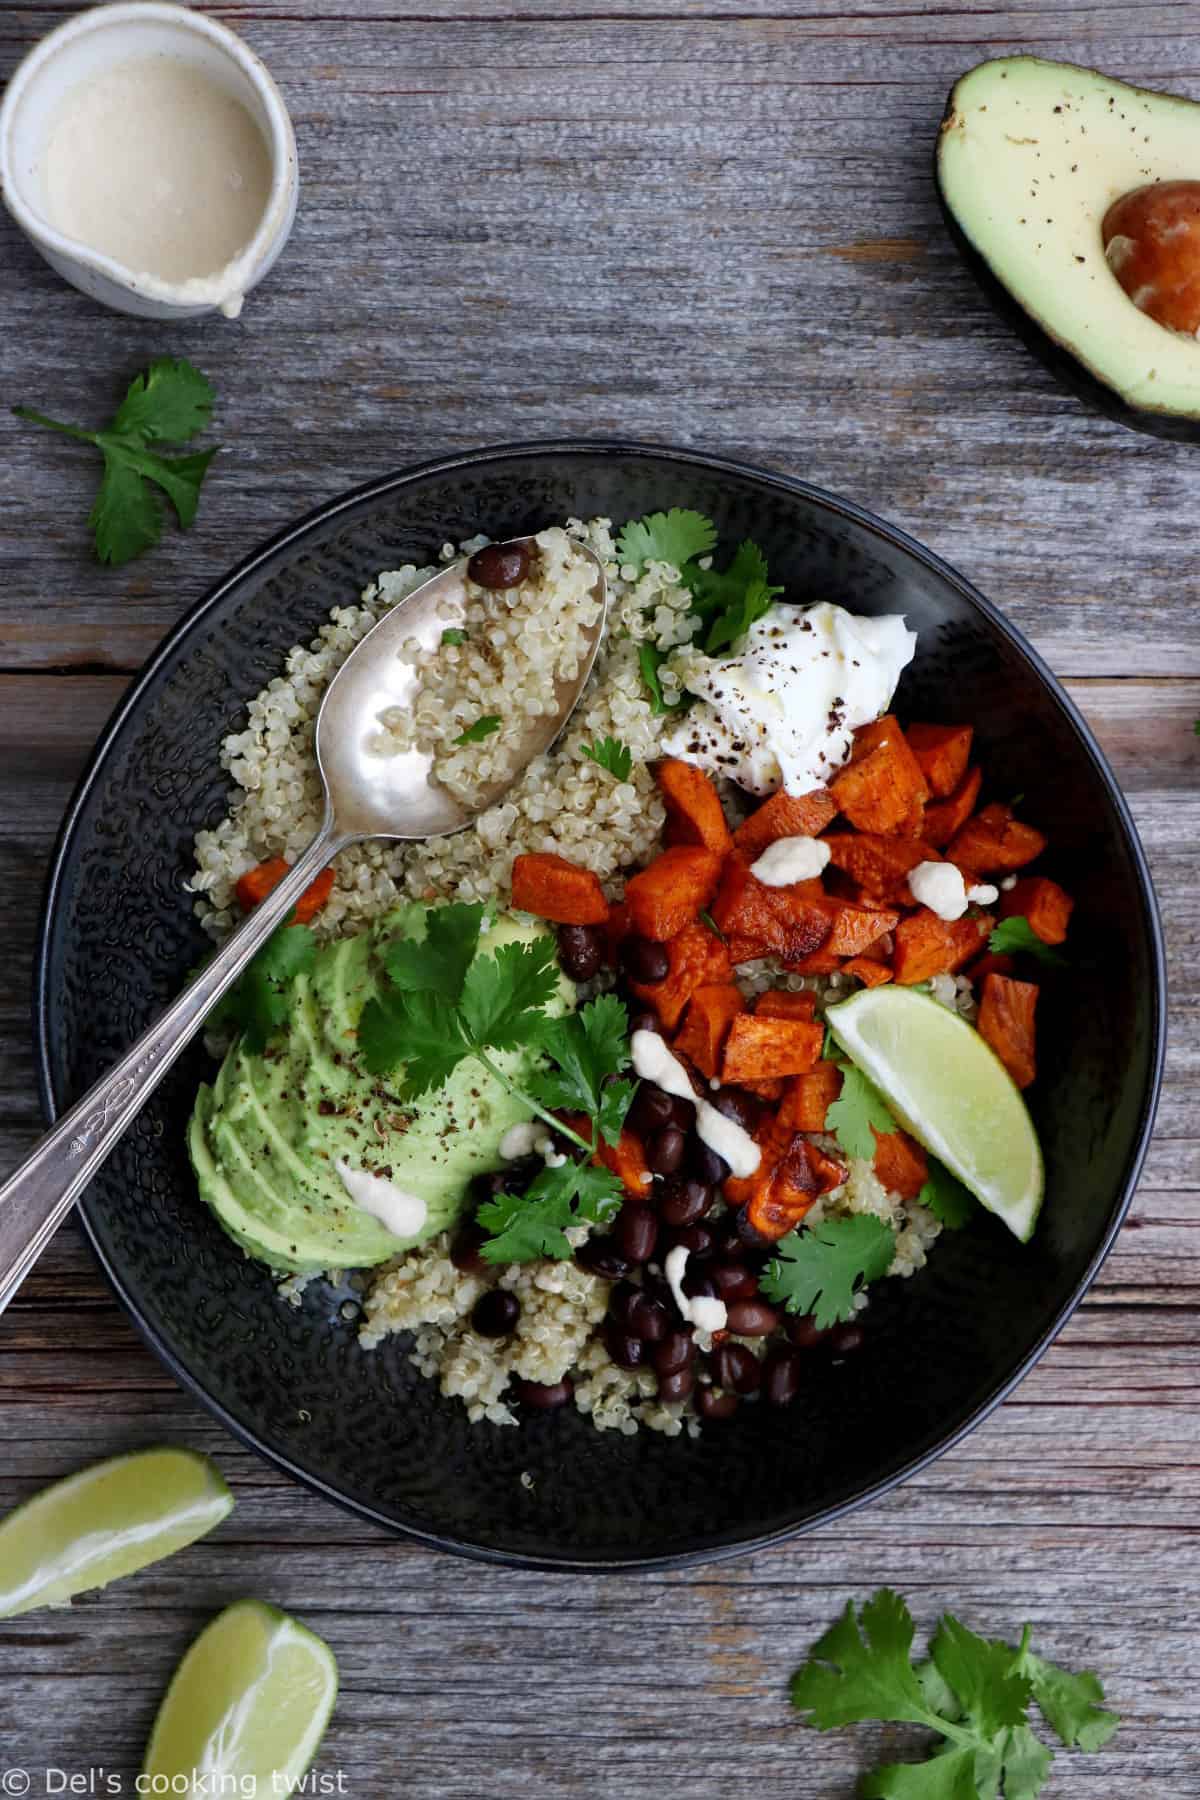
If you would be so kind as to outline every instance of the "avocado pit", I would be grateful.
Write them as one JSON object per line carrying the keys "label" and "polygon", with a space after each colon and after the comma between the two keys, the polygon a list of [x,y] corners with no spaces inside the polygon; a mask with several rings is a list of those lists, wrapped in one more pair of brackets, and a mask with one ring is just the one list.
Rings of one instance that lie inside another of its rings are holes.
{"label": "avocado pit", "polygon": [[1191,336],[1200,335],[1200,180],[1173,180],[1144,185],[1123,195],[1108,208],[1101,226],[1106,259],[1116,279],[1136,307],[1164,328]]}

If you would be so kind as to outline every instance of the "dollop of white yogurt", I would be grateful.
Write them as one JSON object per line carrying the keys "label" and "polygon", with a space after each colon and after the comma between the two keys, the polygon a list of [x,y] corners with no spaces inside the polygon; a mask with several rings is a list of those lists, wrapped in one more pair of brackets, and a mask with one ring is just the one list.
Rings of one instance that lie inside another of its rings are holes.
{"label": "dollop of white yogurt", "polygon": [[998,899],[998,889],[990,884],[976,884],[968,888],[960,869],[954,863],[925,861],[915,867],[908,876],[908,884],[914,898],[944,920],[951,922],[963,917],[969,904],[990,905]]}
{"label": "dollop of white yogurt", "polygon": [[514,1124],[505,1133],[500,1141],[499,1154],[503,1160],[517,1160],[532,1153],[540,1137],[544,1132],[544,1128],[540,1122],[526,1121]]}
{"label": "dollop of white yogurt", "polygon": [[343,1159],[339,1159],[334,1165],[348,1195],[354,1203],[379,1221],[390,1232],[398,1238],[410,1238],[423,1230],[429,1211],[424,1199],[405,1192],[389,1180],[365,1170],[355,1168]]}
{"label": "dollop of white yogurt", "polygon": [[829,845],[822,840],[809,836],[797,836],[778,839],[767,847],[762,854],[751,866],[750,873],[762,884],[773,887],[787,886],[820,876],[830,861],[831,853]]}
{"label": "dollop of white yogurt", "polygon": [[688,1297],[681,1288],[690,1251],[684,1246],[678,1244],[667,1253],[664,1269],[671,1291],[682,1317],[699,1331],[713,1332],[725,1329],[728,1317],[726,1303],[719,1298],[706,1296]]}
{"label": "dollop of white yogurt", "polygon": [[797,796],[827,783],[849,756],[853,730],[886,713],[900,676],[915,652],[917,639],[899,614],[864,618],[827,602],[804,609],[774,606],[745,633],[736,654],[717,658],[695,655],[680,664],[684,686],[701,700],[662,741],[666,754],[727,776],[752,793],[766,795],[782,788]]}
{"label": "dollop of white yogurt", "polygon": [[657,1032],[637,1029],[630,1039],[633,1067],[640,1079],[651,1081],[668,1093],[693,1102],[696,1109],[696,1131],[702,1142],[725,1160],[734,1176],[743,1177],[754,1174],[762,1158],[759,1146],[745,1129],[722,1114],[708,1101],[695,1093],[685,1068]]}

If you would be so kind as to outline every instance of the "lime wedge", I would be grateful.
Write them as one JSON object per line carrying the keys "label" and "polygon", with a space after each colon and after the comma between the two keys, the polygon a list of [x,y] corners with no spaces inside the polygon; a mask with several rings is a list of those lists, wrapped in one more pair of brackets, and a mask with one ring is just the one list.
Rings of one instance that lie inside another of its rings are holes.
{"label": "lime wedge", "polygon": [[0,1618],[15,1616],[41,1606],[62,1606],[80,1592],[104,1586],[192,1543],[224,1519],[235,1503],[223,1478],[206,1458],[186,1450],[162,1447],[110,1459],[85,1469],[43,1490],[0,1522]]}
{"label": "lime wedge", "polygon": [[897,1121],[968,1188],[984,1207],[998,1216],[1023,1243],[1031,1237],[1044,1196],[1044,1165],[1035,1129],[1019,1090],[988,1044],[965,1020],[925,994],[890,985],[866,989],[827,1010],[826,1018],[837,1042],[884,1096]]}
{"label": "lime wedge", "polygon": [[287,1614],[250,1598],[227,1607],[194,1641],[176,1670],[156,1718],[142,1769],[152,1793],[211,1795],[230,1793],[267,1795],[292,1793],[314,1758],[335,1701],[338,1683],[336,1662],[328,1646]]}

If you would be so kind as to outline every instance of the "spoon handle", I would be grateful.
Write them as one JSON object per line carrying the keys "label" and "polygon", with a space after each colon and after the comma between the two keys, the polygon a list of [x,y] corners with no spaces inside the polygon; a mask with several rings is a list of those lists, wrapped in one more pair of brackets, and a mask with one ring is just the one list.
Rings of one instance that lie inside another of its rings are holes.
{"label": "spoon handle", "polygon": [[337,834],[329,813],[317,837],[275,889],[260,902],[205,967],[133,1046],[41,1139],[23,1165],[0,1188],[0,1313],[7,1306],[71,1205],[213,1008],[272,932],[289,915],[303,891],[327,863],[353,838]]}

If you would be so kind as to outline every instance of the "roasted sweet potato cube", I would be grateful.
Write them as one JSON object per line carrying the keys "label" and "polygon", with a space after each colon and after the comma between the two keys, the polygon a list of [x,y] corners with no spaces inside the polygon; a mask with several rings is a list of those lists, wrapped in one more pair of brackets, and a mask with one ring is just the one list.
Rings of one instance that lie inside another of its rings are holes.
{"label": "roasted sweet potato cube", "polygon": [[728,939],[754,945],[753,956],[773,954],[789,961],[819,947],[829,935],[830,923],[825,911],[825,898],[819,881],[806,881],[779,888],[771,888],[754,877],[743,854],[736,851],[726,859],[719,887],[711,909],[714,921]]}
{"label": "roasted sweet potato cube", "polygon": [[513,907],[550,922],[572,925],[604,925],[610,910],[596,874],[552,853],[518,854],[513,863],[511,882]]}
{"label": "roasted sweet potato cube", "polygon": [[744,1014],[733,1020],[725,1044],[719,1076],[724,1083],[746,1084],[804,1072],[812,1067],[819,1057],[824,1037],[823,1027],[814,1021],[781,1019]]}
{"label": "roasted sweet potato cube", "polygon": [[846,959],[842,967],[842,972],[853,975],[865,985],[871,987],[886,984],[893,979],[892,970],[888,962],[873,960],[864,955]]}
{"label": "roasted sweet potato cube", "polygon": [[907,887],[907,876],[920,862],[942,860],[924,841],[865,833],[828,833],[823,840],[830,848],[832,864],[847,874],[850,880],[879,901],[908,904],[912,900]]}
{"label": "roasted sweet potato cube", "polygon": [[[277,857],[259,864],[239,877],[235,885],[235,894],[240,907],[247,912],[259,904],[279,883],[292,867],[283,857]],[[331,865],[321,871],[304,890],[295,904],[293,915],[294,923],[307,924],[326,903],[334,886],[335,872]]]}
{"label": "roasted sweet potato cube", "polygon": [[946,850],[947,858],[962,867],[981,874],[1007,873],[1024,867],[1045,849],[1047,840],[1038,830],[1015,819],[1011,806],[994,802],[980,811],[957,832]]}
{"label": "roasted sweet potato cube", "polygon": [[954,794],[966,775],[974,729],[969,725],[943,725],[918,722],[909,726],[906,737],[925,778],[930,792],[936,799],[945,799]]}
{"label": "roasted sweet potato cube", "polygon": [[1011,975],[1016,967],[1015,956],[988,951],[967,965],[965,972],[976,986],[980,984],[988,974],[993,973],[1004,975]]}
{"label": "roasted sweet potato cube", "polygon": [[669,964],[668,972],[663,981],[653,984],[630,982],[631,992],[653,1006],[665,1031],[674,1033],[693,994],[700,986],[729,983],[731,975],[731,963],[726,947],[718,937],[704,925],[697,923],[688,926],[666,945]]}
{"label": "roasted sweet potato cube", "polygon": [[955,972],[979,953],[985,945],[993,924],[991,916],[967,916],[946,922],[928,908],[922,907],[899,923],[894,934],[893,972],[897,984],[912,985],[925,981],[938,974]]}
{"label": "roasted sweet potato cube", "polygon": [[797,1132],[824,1132],[828,1109],[841,1091],[843,1077],[840,1068],[834,1062],[820,1061],[812,1070],[796,1077],[790,1082],[779,1109],[780,1122]]}
{"label": "roasted sweet potato cube", "polygon": [[1039,988],[1034,984],[990,972],[984,979],[977,1023],[980,1033],[1006,1067],[1018,1087],[1025,1088],[1036,1078],[1035,1014]]}
{"label": "roasted sweet potato cube", "polygon": [[999,909],[1002,918],[1019,915],[1026,918],[1033,932],[1047,945],[1059,945],[1065,941],[1074,901],[1059,884],[1045,876],[1022,877],[1011,890],[1001,895]]}
{"label": "roasted sweet potato cube", "polygon": [[770,1104],[777,1104],[784,1096],[787,1084],[787,1079],[782,1077],[762,1080],[750,1081],[743,1080],[739,1085],[741,1089]]}
{"label": "roasted sweet potato cube", "polygon": [[827,899],[824,904],[831,923],[830,934],[821,948],[834,955],[857,956],[894,929],[900,918],[899,912],[861,908],[842,901]]}
{"label": "roasted sweet potato cube", "polygon": [[673,1046],[707,1077],[714,1078],[718,1075],[723,1047],[733,1020],[745,1010],[745,1001],[739,989],[732,983],[702,985],[694,991],[688,1004],[682,1027]]}
{"label": "roasted sweet potato cube", "polygon": [[921,1146],[904,1131],[882,1134],[876,1131],[876,1149],[873,1164],[876,1175],[885,1188],[907,1200],[916,1199],[928,1179],[928,1165],[925,1153]]}
{"label": "roasted sweet potato cube", "polygon": [[923,833],[926,842],[939,849],[948,844],[969,819],[976,805],[982,782],[982,773],[979,767],[968,769],[960,784],[949,797],[926,806]]}
{"label": "roasted sweet potato cube", "polygon": [[788,958],[784,959],[784,965],[788,972],[809,975],[825,975],[837,972],[843,967],[843,958],[823,947],[796,960]]}
{"label": "roasted sweet potato cube", "polygon": [[[650,1198],[653,1177],[648,1167],[642,1142],[635,1132],[627,1127],[622,1130],[618,1143],[614,1146],[602,1140],[591,1160],[596,1164],[607,1168],[618,1177],[627,1195],[633,1199],[645,1201]],[[567,1126],[588,1140],[591,1135],[591,1123],[584,1114],[564,1112],[559,1115]]]}
{"label": "roasted sweet potato cube", "polygon": [[696,919],[701,910],[708,907],[716,892],[721,873],[722,858],[718,853],[701,847],[680,845],[662,851],[649,866],[628,880],[624,897],[633,929],[644,937],[659,941],[669,941]]}
{"label": "roasted sweet potato cube", "polygon": [[756,1017],[765,1018],[812,1020],[815,1012],[815,995],[808,990],[796,991],[781,989],[770,989],[758,996],[753,1009]]}
{"label": "roasted sweet potato cube", "polygon": [[834,818],[837,808],[827,789],[821,788],[800,796],[789,795],[781,789],[761,804],[734,833],[735,846],[750,862],[772,843],[783,837],[818,835]]}
{"label": "roasted sweet potato cube", "polygon": [[776,1241],[795,1228],[821,1195],[841,1185],[847,1177],[847,1168],[840,1158],[830,1157],[802,1135],[795,1134],[766,1181],[759,1186],[747,1203],[748,1221],[763,1235]]}
{"label": "roasted sweet potato cube", "polygon": [[655,774],[667,811],[666,842],[670,845],[699,845],[724,856],[732,846],[732,838],[715,785],[707,774],[697,766],[674,758],[667,758],[658,765]]}
{"label": "roasted sweet potato cube", "polygon": [[830,783],[830,792],[840,812],[861,831],[884,834],[896,832],[905,822],[911,824],[915,805],[923,802],[929,792],[923,773],[894,715],[887,715],[855,731],[851,760]]}

